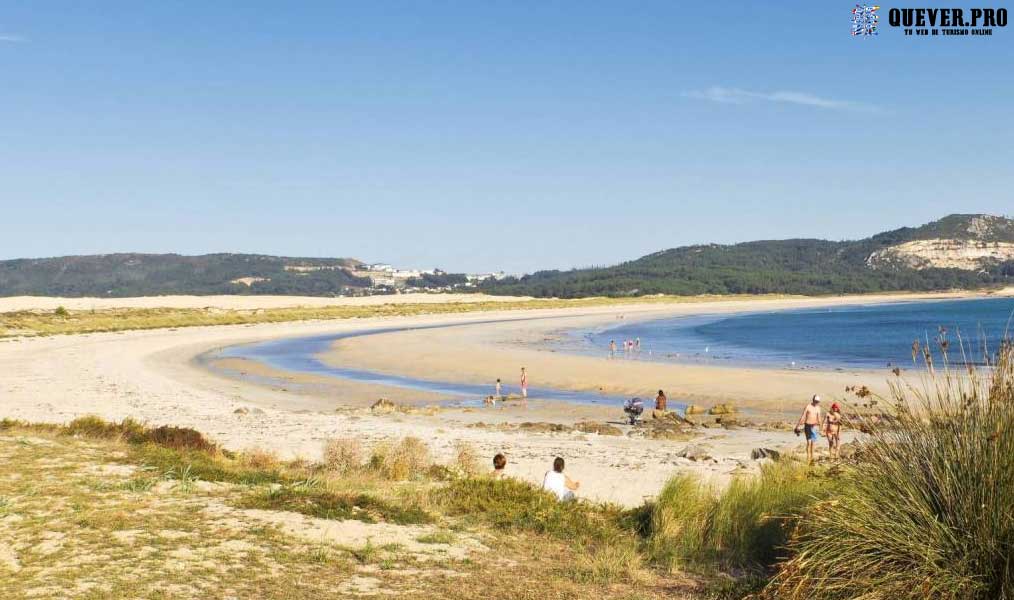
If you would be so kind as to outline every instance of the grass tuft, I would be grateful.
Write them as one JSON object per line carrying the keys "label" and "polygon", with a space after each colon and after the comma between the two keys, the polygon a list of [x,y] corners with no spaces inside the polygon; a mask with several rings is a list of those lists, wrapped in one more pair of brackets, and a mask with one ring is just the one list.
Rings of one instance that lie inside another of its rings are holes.
{"label": "grass tuft", "polygon": [[765,465],[758,477],[735,478],[721,494],[715,494],[692,476],[678,475],[667,484],[653,506],[648,549],[652,559],[672,570],[689,567],[694,568],[764,569],[772,566],[781,557],[795,527],[804,513],[817,501],[827,496],[832,491],[832,482],[820,472],[791,461],[785,461]]}
{"label": "grass tuft", "polygon": [[846,474],[837,497],[816,507],[790,546],[794,556],[784,564],[769,589],[772,597],[834,600],[860,597],[904,600],[919,598],[978,600],[1014,598],[1014,346],[1005,341],[994,362],[985,369],[977,368],[935,370],[931,364],[921,387],[899,383],[893,389],[894,418],[887,427],[873,425],[862,447],[860,468]]}
{"label": "grass tuft", "polygon": [[351,473],[361,469],[364,461],[364,452],[361,442],[354,438],[336,438],[325,441],[323,456],[323,467],[328,471],[340,475]]}
{"label": "grass tuft", "polygon": [[430,453],[426,444],[416,437],[408,436],[395,443],[378,443],[374,448],[368,464],[369,469],[385,478],[396,481],[403,481],[409,479],[424,477],[431,463]]}
{"label": "grass tuft", "polygon": [[527,483],[511,479],[457,479],[435,491],[435,501],[450,515],[474,518],[503,531],[527,531],[579,542],[603,542],[631,534],[620,526],[621,511],[617,506],[584,502],[561,502],[554,496]]}
{"label": "grass tuft", "polygon": [[419,507],[407,505],[399,505],[382,500],[367,494],[340,493],[322,489],[318,486],[292,485],[271,490],[249,494],[237,502],[237,506],[241,508],[295,512],[318,518],[337,520],[357,520],[369,523],[386,522],[401,524],[421,524],[433,522],[433,517]]}

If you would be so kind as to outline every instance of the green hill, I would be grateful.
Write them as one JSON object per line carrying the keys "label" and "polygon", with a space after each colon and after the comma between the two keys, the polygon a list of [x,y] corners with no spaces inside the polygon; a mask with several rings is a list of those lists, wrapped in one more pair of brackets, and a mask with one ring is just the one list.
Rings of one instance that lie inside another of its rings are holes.
{"label": "green hill", "polygon": [[[999,216],[955,214],[917,228],[903,228],[855,241],[835,241],[800,239],[749,242],[731,245],[699,245],[669,249],[611,267],[539,272],[521,277],[487,282],[480,288],[487,293],[569,298],[596,295],[694,294],[787,293],[807,295],[891,291],[919,291],[961,288],[976,288],[1014,282],[1014,221]],[[948,258],[967,256],[969,246],[976,253],[997,255],[971,260],[976,268],[947,268],[934,265],[948,263]],[[904,243],[922,241],[933,249],[907,248]]]}
{"label": "green hill", "polygon": [[184,256],[173,254],[109,254],[0,261],[0,296],[26,295],[119,297],[176,294],[236,294],[335,295],[351,288],[369,287],[369,280],[354,276],[351,271],[360,261],[344,258],[295,258],[245,254],[214,254],[198,256]]}

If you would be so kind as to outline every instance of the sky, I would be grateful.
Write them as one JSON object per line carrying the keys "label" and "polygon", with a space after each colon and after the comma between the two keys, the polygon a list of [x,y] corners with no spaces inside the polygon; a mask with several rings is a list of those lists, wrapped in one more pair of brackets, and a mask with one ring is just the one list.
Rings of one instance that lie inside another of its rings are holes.
{"label": "sky", "polygon": [[122,252],[249,252],[294,256],[347,256],[406,267],[512,272],[611,264],[680,245],[801,237],[853,239],[959,212],[1014,213],[1014,76],[1014,25],[995,29],[991,37],[915,37],[886,25],[891,6],[972,6],[962,2],[881,4],[881,34],[867,39],[849,35],[851,2],[510,1],[444,2],[16,2],[0,0],[0,259]]}

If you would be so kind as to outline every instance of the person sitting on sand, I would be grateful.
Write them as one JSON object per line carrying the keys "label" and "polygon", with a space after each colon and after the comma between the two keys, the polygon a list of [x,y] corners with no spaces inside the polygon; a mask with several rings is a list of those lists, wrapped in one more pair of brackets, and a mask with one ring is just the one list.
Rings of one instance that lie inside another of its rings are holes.
{"label": "person sitting on sand", "polygon": [[824,423],[824,434],[827,439],[829,446],[829,455],[834,459],[838,458],[839,452],[841,423],[842,417],[839,403],[832,403],[830,411],[825,418]]}
{"label": "person sitting on sand", "polygon": [[805,433],[808,462],[813,463],[814,446],[819,436],[818,430],[822,424],[821,411],[819,404],[821,400],[819,395],[814,395],[811,400],[810,404],[806,406],[794,430],[797,436],[802,429]]}
{"label": "person sitting on sand", "polygon": [[505,455],[501,453],[497,453],[493,458],[493,463],[494,469],[491,476],[495,479],[502,479],[506,476],[505,469],[507,462]]}
{"label": "person sitting on sand", "polygon": [[495,406],[495,397],[491,395],[485,398],[484,403],[487,406]]}
{"label": "person sitting on sand", "polygon": [[572,480],[563,473],[565,464],[564,459],[560,457],[556,457],[553,462],[553,469],[545,473],[542,489],[552,492],[561,501],[575,500],[575,496],[574,492],[579,488],[580,483]]}

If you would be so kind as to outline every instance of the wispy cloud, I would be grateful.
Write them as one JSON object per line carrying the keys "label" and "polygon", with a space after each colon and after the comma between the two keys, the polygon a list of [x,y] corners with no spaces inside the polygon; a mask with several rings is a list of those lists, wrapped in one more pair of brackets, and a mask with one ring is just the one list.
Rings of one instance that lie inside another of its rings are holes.
{"label": "wispy cloud", "polygon": [[715,86],[702,90],[695,90],[684,93],[685,97],[693,98],[728,104],[744,104],[757,101],[781,103],[835,110],[845,110],[875,112],[881,110],[876,106],[850,101],[831,99],[818,96],[809,93],[790,91],[758,92],[734,88],[719,87]]}
{"label": "wispy cloud", "polygon": [[17,43],[26,41],[24,37],[19,35],[9,34],[4,34],[0,33],[0,43],[4,42],[11,43]]}

